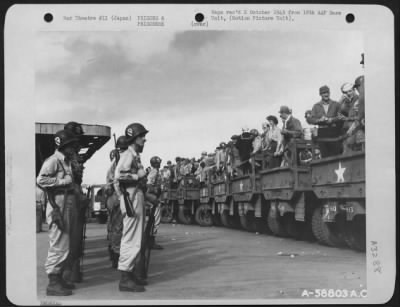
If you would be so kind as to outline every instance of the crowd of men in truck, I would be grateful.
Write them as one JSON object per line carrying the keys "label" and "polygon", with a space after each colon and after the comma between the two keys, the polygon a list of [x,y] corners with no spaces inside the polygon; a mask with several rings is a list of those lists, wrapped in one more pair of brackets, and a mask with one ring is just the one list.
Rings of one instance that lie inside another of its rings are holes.
{"label": "crowd of men in truck", "polygon": [[[112,266],[121,272],[119,291],[142,292],[148,283],[142,272],[145,260],[141,251],[146,219],[146,203],[156,207],[154,229],[151,235],[155,236],[160,220],[160,198],[163,184],[177,187],[185,176],[195,175],[200,183],[212,180],[214,176],[239,176],[246,172],[246,162],[250,168],[250,162],[257,153],[264,152],[267,156],[267,167],[273,168],[287,165],[292,162],[290,144],[295,139],[302,138],[309,140],[316,136],[320,139],[329,138],[330,142],[320,142],[313,153],[308,150],[301,152],[299,157],[300,163],[307,164],[313,159],[323,158],[353,151],[364,150],[365,139],[364,84],[364,76],[359,76],[353,84],[345,83],[341,88],[343,95],[338,103],[330,98],[330,88],[325,85],[320,87],[319,92],[321,100],[305,113],[305,118],[310,127],[303,128],[299,120],[293,117],[291,107],[281,106],[278,114],[283,124],[280,128],[278,117],[269,114],[262,126],[262,133],[255,129],[243,128],[241,133],[233,135],[228,142],[221,142],[211,154],[204,151],[199,159],[176,157],[174,164],[169,160],[161,170],[161,157],[153,156],[150,161],[151,167],[144,169],[140,155],[143,151],[148,131],[141,123],[133,123],[127,126],[124,135],[119,137],[114,150],[110,152],[111,163],[106,175],[105,195],[109,214],[108,231],[109,249]],[[74,282],[82,282],[82,276],[73,273],[79,270],[79,259],[83,256],[82,234],[83,222],[80,212],[87,206],[81,186],[82,181],[83,163],[79,162],[80,138],[84,133],[80,124],[75,122],[70,122],[54,135],[55,153],[45,160],[37,177],[37,201],[47,200],[46,216],[49,227],[49,248],[45,266],[49,279],[46,294],[57,296],[71,295],[75,287]],[[153,242],[153,249],[163,249],[160,245]]]}

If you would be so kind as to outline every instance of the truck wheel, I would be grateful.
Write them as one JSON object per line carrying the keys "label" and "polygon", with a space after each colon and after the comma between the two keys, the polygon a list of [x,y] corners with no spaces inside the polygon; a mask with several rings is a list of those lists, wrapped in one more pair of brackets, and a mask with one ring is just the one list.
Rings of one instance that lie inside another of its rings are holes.
{"label": "truck wheel", "polygon": [[301,240],[303,236],[304,228],[305,224],[304,222],[300,222],[295,220],[294,213],[286,213],[283,217],[283,222],[285,230],[289,237],[293,238],[296,240]]}
{"label": "truck wheel", "polygon": [[105,224],[107,221],[107,217],[108,219],[107,215],[103,214],[101,214],[97,216],[97,220],[99,224]]}
{"label": "truck wheel", "polygon": [[190,214],[190,210],[186,208],[185,207],[184,205],[180,205],[179,208],[178,216],[178,220],[182,223],[186,225],[188,225],[192,224],[193,220],[193,216]]}
{"label": "truck wheel", "polygon": [[351,248],[357,251],[366,252],[366,227],[365,216],[356,217],[351,221],[346,223],[344,229],[344,239],[347,245]]}
{"label": "truck wheel", "polygon": [[267,220],[269,229],[271,230],[274,235],[281,237],[287,237],[288,235],[280,218],[281,217],[271,217],[269,214]]}
{"label": "truck wheel", "polygon": [[211,206],[207,204],[201,204],[197,209],[195,213],[195,219],[197,223],[201,226],[203,226],[208,227],[213,225],[212,216],[211,212],[212,210]]}
{"label": "truck wheel", "polygon": [[337,222],[328,223],[324,222],[322,218],[323,211],[323,206],[319,206],[314,209],[312,220],[312,230],[314,235],[317,239],[319,243],[329,246],[339,247],[344,245],[344,240],[340,234],[337,228]]}
{"label": "truck wheel", "polygon": [[161,223],[170,223],[173,219],[173,204],[171,203],[169,203],[162,206],[161,211]]}

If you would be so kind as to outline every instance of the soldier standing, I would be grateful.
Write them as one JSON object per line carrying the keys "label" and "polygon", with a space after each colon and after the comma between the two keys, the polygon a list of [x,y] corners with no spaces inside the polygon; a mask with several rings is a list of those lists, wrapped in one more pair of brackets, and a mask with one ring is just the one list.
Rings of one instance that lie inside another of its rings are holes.
{"label": "soldier standing", "polygon": [[[321,101],[317,102],[313,107],[311,111],[311,116],[307,120],[308,124],[318,125],[318,132],[317,130],[318,137],[336,138],[336,137],[340,136],[343,117],[340,113],[341,107],[339,103],[330,99],[330,90],[328,86],[324,85],[325,86],[320,87],[319,92],[321,97]],[[335,155],[340,154],[341,150],[341,143],[336,141],[337,142],[319,142],[319,146],[321,151],[322,158]]]}
{"label": "soldier standing", "polygon": [[[145,179],[146,173],[140,160],[140,154],[143,150],[146,141],[145,137],[148,132],[142,124],[138,123],[133,123],[126,127],[125,133],[127,144],[129,144],[128,149],[121,154],[120,159],[116,167],[115,175],[116,182],[114,186],[120,202],[120,207],[123,218],[123,227],[118,268],[121,272],[121,278],[119,284],[119,291],[142,292],[146,290],[143,286],[147,284],[146,280],[139,279],[135,274],[135,260],[139,260],[141,244],[144,227],[145,212],[144,191],[145,187],[142,180]],[[134,208],[129,208],[131,202]],[[123,191],[127,193],[124,196]]]}
{"label": "soldier standing", "polygon": [[115,173],[116,166],[119,160],[120,154],[124,152],[128,147],[125,136],[120,136],[115,144],[117,148],[111,151],[110,154],[111,164],[107,172],[106,181],[107,185],[106,192],[105,190],[107,196],[106,201],[108,212],[109,212],[108,229],[109,250],[113,268],[117,268],[118,264],[123,225],[123,218],[118,198],[113,185]]}
{"label": "soldier standing", "polygon": [[82,274],[80,264],[80,260],[83,255],[83,231],[85,220],[85,213],[88,205],[88,201],[83,192],[81,187],[84,167],[83,164],[83,159],[78,155],[81,148],[81,140],[84,133],[81,124],[71,121],[64,126],[64,130],[66,130],[73,134],[79,141],[75,145],[74,151],[71,158],[71,166],[73,177],[73,185],[76,195],[76,200],[75,207],[72,208],[71,215],[70,251],[70,252],[66,261],[66,267],[63,276],[65,280],[72,282],[82,282]]}
{"label": "soldier standing", "polygon": [[46,210],[46,216],[49,227],[49,242],[50,246],[45,264],[45,269],[49,279],[49,283],[46,290],[47,296],[62,296],[71,295],[75,286],[69,283],[63,279],[62,274],[66,265],[66,260],[70,251],[70,236],[72,225],[72,214],[77,202],[74,187],[71,160],[75,153],[75,149],[79,141],[77,137],[70,132],[65,130],[61,130],[56,133],[54,138],[56,149],[53,155],[46,159],[42,166],[37,179],[37,184],[42,188],[46,190],[49,205]]}
{"label": "soldier standing", "polygon": [[[155,215],[154,231],[152,235],[154,235],[157,233],[161,220],[161,205],[160,201],[161,191],[161,184],[162,180],[159,169],[162,161],[158,156],[155,156],[150,159],[150,163],[152,168],[147,178],[147,186],[146,199],[153,204],[152,205],[156,206]],[[152,249],[161,250],[164,248],[155,242],[154,239]]]}

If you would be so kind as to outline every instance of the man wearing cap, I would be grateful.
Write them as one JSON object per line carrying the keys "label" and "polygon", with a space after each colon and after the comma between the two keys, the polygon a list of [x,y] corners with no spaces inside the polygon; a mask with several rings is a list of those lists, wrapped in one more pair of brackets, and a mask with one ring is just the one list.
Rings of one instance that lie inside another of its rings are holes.
{"label": "man wearing cap", "polygon": [[341,114],[342,114],[347,117],[349,114],[349,112],[353,105],[356,100],[358,100],[359,96],[355,93],[354,86],[352,83],[344,83],[341,87],[342,96],[339,101],[339,103],[341,106]]}
{"label": "man wearing cap", "polygon": [[71,160],[75,154],[79,139],[69,131],[65,130],[61,130],[55,134],[54,139],[56,149],[53,155],[44,161],[36,181],[39,187],[46,191],[48,199],[48,205],[46,209],[46,216],[49,227],[48,233],[49,237],[49,247],[47,257],[45,264],[45,269],[49,279],[49,283],[46,290],[46,295],[51,296],[64,296],[71,295],[75,286],[63,279],[62,274],[66,267],[66,261],[70,252],[70,237],[72,228],[73,216],[77,200],[74,186]]}
{"label": "man wearing cap", "polygon": [[302,134],[302,127],[300,121],[292,116],[290,107],[285,106],[281,106],[279,111],[281,119],[283,120],[283,127],[281,131],[283,138],[282,144],[283,144],[284,157],[286,165],[290,165],[291,157],[290,143],[295,139],[301,138]]}
{"label": "man wearing cap", "polygon": [[[118,269],[121,273],[121,278],[119,284],[119,291],[141,292],[146,290],[143,286],[147,284],[146,280],[139,278],[135,272],[136,262],[140,263],[140,251],[144,227],[145,215],[145,208],[144,191],[146,187],[145,179],[146,173],[140,159],[140,154],[143,150],[146,140],[145,136],[149,132],[141,123],[134,123],[127,126],[125,130],[126,141],[128,145],[128,149],[121,153],[120,158],[115,170],[115,182],[114,187],[120,201],[120,207],[123,217],[123,227],[118,265]],[[125,189],[128,194],[122,194]],[[124,190],[120,189],[123,186]]]}
{"label": "man wearing cap", "polygon": [[[341,135],[341,121],[343,120],[343,116],[340,113],[340,104],[337,102],[330,99],[330,91],[328,86],[324,85],[325,86],[320,87],[319,92],[321,97],[321,101],[317,102],[313,107],[311,111],[311,115],[307,121],[309,124],[318,125],[318,129],[317,133],[319,137],[335,138]],[[340,142],[336,141],[337,142],[318,142],[321,152],[322,158],[334,155],[340,154],[342,146]]]}

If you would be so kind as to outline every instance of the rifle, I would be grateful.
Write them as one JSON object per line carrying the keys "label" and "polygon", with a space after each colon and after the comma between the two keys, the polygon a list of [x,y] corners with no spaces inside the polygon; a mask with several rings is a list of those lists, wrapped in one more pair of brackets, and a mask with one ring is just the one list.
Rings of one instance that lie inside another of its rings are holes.
{"label": "rifle", "polygon": [[[132,200],[134,200],[137,192],[137,187],[135,190],[133,194],[131,199],[128,192],[127,192],[125,184],[130,182],[128,181],[130,180],[119,180],[119,186],[124,198],[125,207],[126,211],[128,217],[135,217],[136,213],[133,206]],[[114,132],[113,136],[114,140],[115,152],[115,162],[117,167],[119,160],[120,157],[119,152],[117,146],[117,142],[116,137]]]}
{"label": "rifle", "polygon": [[120,184],[120,188],[124,198],[125,207],[126,211],[128,217],[136,217],[136,213],[133,206],[132,200],[134,200],[138,190],[138,187],[136,187],[134,191],[131,200],[129,193],[126,189],[125,184],[129,182],[128,180],[120,180],[119,182]]}
{"label": "rifle", "polygon": [[[89,210],[89,205],[87,205],[83,216],[83,227],[82,231],[81,250],[81,269],[83,266],[83,262],[86,238],[86,233],[87,217]],[[88,185],[86,197],[88,199],[90,199],[91,189],[90,185],[89,187]]]}
{"label": "rifle", "polygon": [[138,275],[147,278],[150,260],[151,249],[154,243],[154,237],[153,232],[155,221],[155,211],[158,204],[153,204],[149,202],[151,206],[149,218],[144,231],[143,236],[140,253],[140,257],[138,265]]}
{"label": "rifle", "polygon": [[[49,226],[49,230],[51,228],[53,223],[56,224],[60,231],[63,232],[64,228],[64,222],[63,220],[65,207],[66,199],[66,195],[64,195],[64,205],[62,211],[63,212],[60,212],[60,208],[55,202],[55,197],[53,192],[51,188],[48,188],[44,189],[47,195],[48,200],[50,204],[53,209],[53,214],[54,212],[55,216],[52,216],[52,220]],[[55,213],[58,211],[60,213]]]}

